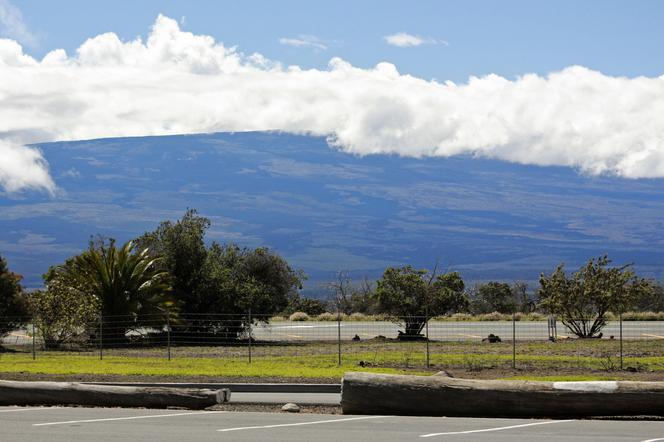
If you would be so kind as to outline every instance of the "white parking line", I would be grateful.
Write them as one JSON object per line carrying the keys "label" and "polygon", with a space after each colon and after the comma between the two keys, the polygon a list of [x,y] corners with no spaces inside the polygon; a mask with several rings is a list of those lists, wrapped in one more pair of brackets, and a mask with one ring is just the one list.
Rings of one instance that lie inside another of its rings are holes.
{"label": "white parking line", "polygon": [[573,420],[557,420],[551,421],[539,422],[524,424],[501,427],[488,428],[486,429],[471,430],[452,432],[448,432],[434,433],[421,435],[418,437],[425,438],[446,435],[453,435],[466,434],[486,432],[499,431],[509,429],[541,425],[555,424],[558,423],[573,422]]}
{"label": "white parking line", "polygon": [[640,442],[649,442],[664,441],[664,438],[656,438],[654,439],[650,439],[642,441]]}
{"label": "white parking line", "polygon": [[204,411],[200,412],[175,413],[158,415],[147,415],[123,417],[113,418],[91,419],[82,420],[64,421],[53,422],[33,424],[33,426],[48,426],[81,423],[89,423],[111,421],[131,420],[142,419],[157,418],[178,416],[199,415],[205,414],[226,413],[226,411]]}
{"label": "white parking line", "polygon": [[260,426],[241,427],[220,429],[216,431],[222,432],[226,432],[243,430],[260,429],[265,429],[281,427],[301,426],[306,425],[311,425],[329,423],[345,422],[349,421],[382,418],[385,416],[362,416],[364,417],[359,417],[338,419],[334,419],[318,421],[312,421],[295,423],[285,424],[280,424]]}

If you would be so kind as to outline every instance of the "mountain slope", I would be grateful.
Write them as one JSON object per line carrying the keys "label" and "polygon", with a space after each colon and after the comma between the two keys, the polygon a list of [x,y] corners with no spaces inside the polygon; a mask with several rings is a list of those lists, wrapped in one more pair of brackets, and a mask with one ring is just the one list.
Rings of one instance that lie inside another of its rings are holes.
{"label": "mountain slope", "polygon": [[8,257],[12,269],[25,275],[27,287],[40,286],[40,276],[49,266],[84,248],[90,235],[99,233],[125,241],[155,227],[160,220],[179,218],[189,206],[212,219],[208,240],[231,241],[251,247],[262,245],[272,247],[309,275],[308,290],[314,290],[341,268],[376,278],[387,265],[410,263],[419,267],[431,267],[438,257],[444,267],[459,270],[467,280],[536,280],[541,271],[551,271],[560,260],[576,267],[591,256],[607,253],[618,262],[635,262],[640,273],[660,278],[664,275],[661,247],[663,243],[664,180],[629,180],[607,177],[585,177],[570,169],[524,166],[468,157],[415,159],[390,156],[355,157],[330,148],[323,138],[259,132],[111,139],[40,144],[60,191],[54,198],[42,194],[0,195],[0,253]]}

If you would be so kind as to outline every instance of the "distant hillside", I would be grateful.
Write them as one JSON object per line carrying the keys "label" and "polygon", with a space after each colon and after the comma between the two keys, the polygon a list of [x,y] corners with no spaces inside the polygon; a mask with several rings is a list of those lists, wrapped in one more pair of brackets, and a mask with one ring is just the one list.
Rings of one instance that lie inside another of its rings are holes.
{"label": "distant hillside", "polygon": [[8,258],[12,269],[25,275],[28,287],[40,286],[43,271],[85,247],[89,236],[99,233],[125,241],[155,227],[160,220],[179,218],[189,206],[213,220],[208,239],[254,247],[267,244],[309,275],[307,290],[315,291],[339,269],[350,269],[355,276],[377,277],[387,265],[410,263],[419,267],[431,267],[438,257],[445,268],[460,270],[467,281],[495,279],[536,281],[540,271],[551,271],[560,260],[576,267],[591,256],[607,253],[620,263],[635,262],[640,273],[659,278],[664,276],[663,232],[664,180],[628,180],[606,177],[590,178],[566,168],[543,168],[468,158],[410,159],[391,156],[356,157],[331,149],[322,138],[261,132],[111,139],[41,144],[61,192],[55,197],[32,193],[0,197],[0,252]]}

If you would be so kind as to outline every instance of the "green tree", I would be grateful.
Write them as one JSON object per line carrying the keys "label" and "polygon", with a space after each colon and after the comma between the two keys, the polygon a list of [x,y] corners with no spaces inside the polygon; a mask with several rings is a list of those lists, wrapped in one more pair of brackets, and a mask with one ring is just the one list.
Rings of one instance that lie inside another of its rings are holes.
{"label": "green tree", "polygon": [[[252,320],[266,321],[272,315],[286,308],[290,299],[298,293],[304,274],[294,271],[283,258],[266,248],[242,249],[234,245],[223,245],[215,242],[208,248],[205,244],[205,234],[210,225],[209,219],[198,215],[196,209],[188,209],[182,218],[175,222],[163,221],[155,231],[147,232],[136,240],[141,248],[149,248],[152,255],[164,257],[157,264],[162,271],[166,271],[172,275],[172,292],[180,310],[183,322],[176,326],[176,334],[203,333],[233,339],[246,330],[248,323],[248,309],[252,310]],[[233,315],[233,320],[221,321],[219,314]]]}
{"label": "green tree", "polygon": [[598,336],[606,323],[607,312],[622,313],[632,306],[638,298],[652,291],[652,283],[635,275],[630,265],[611,267],[611,260],[606,256],[591,259],[575,273],[568,277],[562,263],[549,277],[542,273],[540,277],[539,303],[547,311],[560,317],[563,324],[578,337],[589,338]]}
{"label": "green tree", "polygon": [[636,308],[641,311],[645,311],[660,312],[664,311],[664,286],[658,283],[653,285],[653,290],[645,293],[642,293],[636,303]]}
{"label": "green tree", "polygon": [[[199,318],[198,326],[203,327],[225,338],[234,339],[245,330],[249,322],[249,309],[252,313],[251,322],[258,321],[267,322],[271,316],[284,310],[297,295],[305,275],[292,269],[284,258],[266,248],[248,249],[232,245],[223,245],[212,243],[203,266],[201,282],[198,288],[197,298],[206,312],[212,314],[205,318]],[[231,315],[224,317],[215,316],[219,314]]]}
{"label": "green tree", "polygon": [[374,287],[371,281],[365,276],[358,284],[357,286],[353,286],[350,298],[351,310],[353,313],[374,314],[378,311],[377,306]]}
{"label": "green tree", "polygon": [[469,303],[468,298],[464,291],[465,285],[459,274],[455,272],[437,275],[426,270],[418,270],[409,265],[401,268],[390,267],[386,269],[381,279],[377,281],[376,296],[379,311],[396,317],[405,331],[399,335],[401,339],[416,339],[421,337],[421,332],[428,320],[434,316],[442,315],[467,309]]}
{"label": "green tree", "polygon": [[523,313],[531,313],[536,309],[537,305],[536,299],[536,295],[528,291],[528,283],[518,281],[513,283],[511,287],[513,298],[515,301],[517,310]]}
{"label": "green tree", "polygon": [[325,312],[326,310],[326,303],[319,299],[304,297],[302,297],[298,294],[290,299],[287,307],[282,313],[286,315],[289,315],[295,312],[303,312],[311,316],[315,316]]}
{"label": "green tree", "polygon": [[99,306],[103,317],[103,339],[109,344],[120,344],[124,342],[127,331],[139,327],[149,319],[151,315],[164,314],[168,311],[171,305],[167,296],[170,289],[170,278],[167,272],[160,270],[157,265],[160,259],[151,255],[148,249],[137,250],[135,242],[129,241],[119,248],[115,246],[115,241],[111,239],[107,244],[105,240],[95,243],[91,242],[89,249],[74,258],[71,264],[56,269],[66,289],[91,296],[95,299]]}
{"label": "green tree", "polygon": [[9,270],[7,261],[0,255],[0,338],[19,327],[26,322],[28,313],[27,305],[20,282],[23,277]]}
{"label": "green tree", "polygon": [[30,309],[40,337],[46,349],[59,348],[68,344],[85,342],[99,315],[100,310],[98,300],[80,287],[76,289],[69,287],[66,282],[67,271],[63,271],[62,267],[72,267],[74,260],[70,259],[60,267],[51,267],[44,276],[45,290],[38,290],[30,294]]}
{"label": "green tree", "polygon": [[487,283],[478,285],[474,292],[471,303],[471,310],[475,313],[489,313],[493,312],[506,313],[512,313],[516,307],[515,297],[511,286],[507,283],[491,281]]}
{"label": "green tree", "polygon": [[210,219],[198,215],[196,209],[188,209],[181,219],[175,222],[167,221],[161,222],[155,231],[145,233],[136,240],[138,249],[148,249],[151,256],[161,257],[157,264],[160,270],[168,272],[171,276],[173,298],[178,300],[181,310],[190,313],[206,313],[208,301],[199,297],[203,291],[200,288],[205,270],[205,265],[208,253],[204,240],[205,234],[210,225]]}

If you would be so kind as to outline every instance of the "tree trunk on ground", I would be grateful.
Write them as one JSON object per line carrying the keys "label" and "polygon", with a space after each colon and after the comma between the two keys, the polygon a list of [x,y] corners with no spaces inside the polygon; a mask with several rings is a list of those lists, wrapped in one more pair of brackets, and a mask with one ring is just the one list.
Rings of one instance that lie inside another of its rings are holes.
{"label": "tree trunk on ground", "polygon": [[517,417],[577,417],[600,416],[633,416],[637,415],[664,416],[664,382],[603,381],[595,382],[549,382],[478,380],[456,379],[443,376],[414,376],[361,373],[346,373],[342,382],[342,409],[344,414],[370,414],[448,416]]}
{"label": "tree trunk on ground", "polygon": [[80,405],[114,407],[135,407],[156,408],[177,407],[195,409],[203,409],[229,400],[231,392],[227,389],[216,390],[149,387],[138,387],[89,385],[61,382],[34,382],[0,381],[0,405],[15,405],[19,406],[36,405]]}

